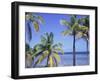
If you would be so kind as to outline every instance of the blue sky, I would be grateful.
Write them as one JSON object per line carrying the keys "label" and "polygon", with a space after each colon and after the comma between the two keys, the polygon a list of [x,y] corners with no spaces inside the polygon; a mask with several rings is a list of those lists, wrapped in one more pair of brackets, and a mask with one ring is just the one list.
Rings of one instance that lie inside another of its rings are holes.
{"label": "blue sky", "polygon": [[[40,27],[39,32],[35,32],[33,25],[30,23],[32,32],[32,39],[29,43],[27,36],[27,33],[26,36],[26,42],[31,46],[29,47],[34,47],[34,45],[37,45],[35,44],[40,43],[40,39],[41,35],[44,35],[44,33],[49,32],[53,32],[54,34],[54,43],[59,43],[59,42],[63,44],[63,50],[66,52],[72,52],[73,48],[72,49],[73,43],[73,36],[63,36],[61,33],[62,31],[67,29],[67,27],[61,25],[60,22],[61,19],[67,19],[65,20],[70,21],[70,19],[71,15],[69,14],[57,14],[43,13],[34,13],[41,16],[42,16],[45,22],[44,24],[40,24]],[[76,51],[86,51],[86,42],[82,39],[78,40],[76,42]],[[79,18],[86,17],[84,15],[78,15],[77,18]]]}

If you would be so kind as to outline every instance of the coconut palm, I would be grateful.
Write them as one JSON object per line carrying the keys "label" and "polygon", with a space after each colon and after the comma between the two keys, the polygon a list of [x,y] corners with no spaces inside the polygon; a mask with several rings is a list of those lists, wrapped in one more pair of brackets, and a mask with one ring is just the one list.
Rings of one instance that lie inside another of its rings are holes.
{"label": "coconut palm", "polygon": [[81,25],[79,25],[79,29],[77,35],[78,39],[81,38],[83,38],[86,42],[87,53],[89,50],[88,49],[89,37],[89,16],[84,17],[86,18],[81,18],[79,23],[83,24]]}
{"label": "coconut palm", "polygon": [[82,27],[82,30],[86,28],[85,26],[81,26],[80,23],[82,20],[77,18],[77,16],[76,15],[72,15],[69,23],[68,21],[64,19],[60,20],[60,23],[65,26],[67,27],[67,29],[63,31],[62,32],[62,33],[64,36],[69,35],[73,36],[73,66],[77,65],[76,64],[76,59],[75,46],[76,39],[76,35],[80,33],[79,29],[80,30]]}
{"label": "coconut palm", "polygon": [[41,43],[34,46],[33,53],[33,57],[38,58],[35,63],[34,66],[35,68],[36,66],[36,65],[40,64],[40,63],[46,59],[47,59],[45,66],[51,67],[58,66],[59,62],[60,62],[60,58],[59,53],[60,51],[63,55],[63,51],[61,47],[62,47],[62,44],[61,43],[55,44],[54,43],[53,37],[54,37],[53,33],[52,32],[50,33],[51,34],[47,33],[43,36],[41,36]]}
{"label": "coconut palm", "polygon": [[32,13],[26,13],[25,16],[26,28],[28,35],[29,42],[32,38],[32,34],[31,25],[33,25],[35,31],[38,32],[39,30],[39,24],[45,23],[44,22],[44,21],[42,17],[42,16],[37,15]]}

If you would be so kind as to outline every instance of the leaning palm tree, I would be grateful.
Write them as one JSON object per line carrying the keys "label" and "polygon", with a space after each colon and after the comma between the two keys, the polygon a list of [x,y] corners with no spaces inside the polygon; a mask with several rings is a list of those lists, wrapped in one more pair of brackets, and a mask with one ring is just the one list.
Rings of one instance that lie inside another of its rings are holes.
{"label": "leaning palm tree", "polygon": [[28,35],[29,42],[32,38],[32,33],[31,26],[33,25],[35,31],[38,32],[39,30],[39,24],[45,23],[44,22],[44,21],[42,17],[43,16],[41,16],[31,13],[29,13],[29,12],[25,14],[25,16],[26,28]]}
{"label": "leaning palm tree", "polygon": [[50,67],[58,66],[59,62],[60,62],[60,58],[59,53],[60,51],[63,55],[62,44],[61,43],[55,44],[54,43],[53,37],[54,37],[53,33],[51,32],[50,34],[46,33],[45,36],[41,36],[41,43],[34,46],[33,53],[33,57],[38,58],[34,64],[34,67],[37,67],[35,66],[42,63],[40,62],[43,62],[46,58],[47,60],[45,66]]}
{"label": "leaning palm tree", "polygon": [[[79,29],[83,26],[80,25],[80,21],[82,20],[78,19],[76,15],[72,15],[69,23],[68,21],[64,19],[60,20],[60,23],[68,28],[66,29],[68,30],[64,30],[62,33],[64,36],[69,35],[73,36],[73,66],[77,65],[76,64],[76,57],[75,48],[76,36],[79,32]],[[85,27],[84,26],[84,28],[85,28]]]}

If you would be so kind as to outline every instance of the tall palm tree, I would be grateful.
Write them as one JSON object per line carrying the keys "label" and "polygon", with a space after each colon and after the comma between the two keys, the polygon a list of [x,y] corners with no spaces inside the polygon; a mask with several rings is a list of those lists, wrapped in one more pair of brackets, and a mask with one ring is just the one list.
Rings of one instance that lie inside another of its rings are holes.
{"label": "tall palm tree", "polygon": [[33,25],[35,31],[38,32],[39,30],[39,24],[45,23],[44,22],[44,21],[42,17],[43,16],[41,16],[31,13],[29,13],[29,12],[25,14],[25,16],[26,28],[28,35],[29,42],[32,38],[32,34],[31,25]]}
{"label": "tall palm tree", "polygon": [[[68,21],[64,19],[60,20],[60,23],[68,28],[62,32],[63,35],[66,36],[64,35],[69,35],[73,36],[73,66],[77,65],[76,64],[76,57],[75,48],[76,36],[79,32],[79,29],[83,26],[80,25],[80,21],[82,20],[78,19],[76,15],[72,15],[69,23]],[[85,30],[85,27],[84,28]]]}
{"label": "tall palm tree", "polygon": [[62,44],[61,43],[55,44],[54,43],[53,37],[54,37],[53,33],[51,32],[50,34],[48,33],[45,34],[45,36],[41,36],[41,43],[34,46],[33,53],[33,57],[37,58],[38,56],[38,58],[35,63],[34,66],[34,67],[38,64],[39,64],[45,59],[47,59],[47,63],[44,65],[50,67],[58,66],[59,62],[60,62],[60,58],[59,53],[60,51],[63,55],[63,51],[61,47],[62,47]]}
{"label": "tall palm tree", "polygon": [[79,26],[77,35],[78,39],[81,38],[83,38],[86,42],[87,53],[88,52],[89,52],[88,48],[89,50],[88,44],[89,46],[89,16],[84,17],[86,18],[81,18],[79,23],[83,24]]}

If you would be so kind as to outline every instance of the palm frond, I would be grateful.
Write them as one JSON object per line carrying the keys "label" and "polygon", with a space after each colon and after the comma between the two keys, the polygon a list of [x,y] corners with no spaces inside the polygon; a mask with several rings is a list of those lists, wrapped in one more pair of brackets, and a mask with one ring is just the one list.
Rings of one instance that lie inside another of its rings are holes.
{"label": "palm frond", "polygon": [[57,53],[60,52],[63,54],[64,54],[64,52],[62,48],[58,47],[52,50]]}
{"label": "palm frond", "polygon": [[70,27],[71,26],[69,22],[68,23],[65,19],[61,19],[63,20],[60,20],[60,24],[66,26]]}
{"label": "palm frond", "polygon": [[58,47],[60,47],[61,49],[62,45],[61,43],[57,43],[59,44],[55,44],[51,47],[54,49]]}
{"label": "palm frond", "polygon": [[30,23],[28,21],[27,25],[27,29],[26,27],[27,31],[28,35],[27,33],[28,36],[28,40],[30,41],[32,38],[32,33]]}
{"label": "palm frond", "polygon": [[53,53],[53,56],[56,60],[58,64],[60,61],[60,55],[59,57],[58,53]]}
{"label": "palm frond", "polygon": [[38,32],[39,30],[39,25],[37,21],[34,21],[33,23],[35,31]]}
{"label": "palm frond", "polygon": [[82,38],[83,34],[82,32],[77,32],[76,37],[78,39]]}
{"label": "palm frond", "polygon": [[80,25],[79,29],[82,31],[88,31],[89,29],[89,27],[81,25]]}
{"label": "palm frond", "polygon": [[26,21],[30,21],[30,22],[27,27],[29,28],[27,28],[28,34],[28,36],[29,42],[32,38],[32,33],[30,25],[30,23],[32,23],[35,31],[38,32],[39,30],[39,22],[42,22],[40,23],[44,22],[43,18],[40,16],[30,13],[26,13],[25,16]]}
{"label": "palm frond", "polygon": [[72,31],[77,31],[79,26],[79,25],[76,21],[76,24],[75,22],[71,28]]}
{"label": "palm frond", "polygon": [[66,36],[67,35],[71,35],[72,33],[72,31],[70,30],[65,30],[61,32],[62,34],[62,35]]}
{"label": "palm frond", "polygon": [[44,23],[44,20],[42,16],[37,16],[38,19],[41,24]]}
{"label": "palm frond", "polygon": [[44,46],[41,44],[36,44],[34,47],[34,49],[39,50],[39,49],[43,49]]}
{"label": "palm frond", "polygon": [[41,43],[45,46],[47,42],[47,38],[43,36],[41,36]]}
{"label": "palm frond", "polygon": [[49,38],[50,43],[53,44],[53,38],[54,36],[52,32],[51,31]]}
{"label": "palm frond", "polygon": [[39,64],[47,57],[49,53],[45,52],[44,51],[35,63],[35,67],[38,63]]}
{"label": "palm frond", "polygon": [[[61,47],[62,47],[62,44],[61,43],[55,44],[53,44],[53,37],[54,37],[52,32],[48,33],[47,33],[43,36],[41,36],[41,43],[34,46],[33,53],[33,57],[39,58],[38,59],[35,64],[35,67],[38,63],[39,64],[47,57],[48,57],[47,60],[47,66],[49,67],[58,66],[58,61],[56,61],[57,57],[59,60],[60,57],[56,55],[53,56],[54,52],[55,54],[62,53],[63,54],[64,53]],[[54,61],[55,59],[55,63]]]}
{"label": "palm frond", "polygon": [[74,24],[77,20],[76,15],[72,15],[71,18],[70,23],[71,21],[71,26],[75,25]]}
{"label": "palm frond", "polygon": [[85,18],[81,18],[78,20],[78,24],[79,23],[81,24],[85,22]]}
{"label": "palm frond", "polygon": [[36,57],[40,55],[44,50],[44,46],[42,44],[39,44],[35,45],[33,50],[31,51],[33,51],[32,56],[32,57]]}

